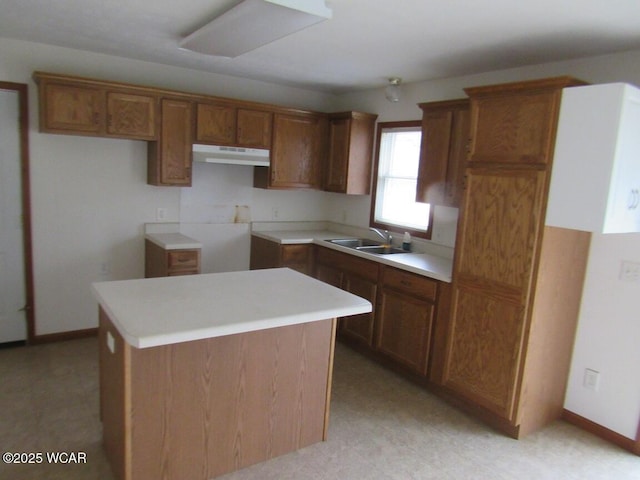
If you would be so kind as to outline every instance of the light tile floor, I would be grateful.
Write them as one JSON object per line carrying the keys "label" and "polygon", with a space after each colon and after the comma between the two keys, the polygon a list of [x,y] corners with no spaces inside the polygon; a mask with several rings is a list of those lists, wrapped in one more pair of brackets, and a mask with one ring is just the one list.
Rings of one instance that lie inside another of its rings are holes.
{"label": "light tile floor", "polygon": [[[218,478],[222,480],[307,480],[367,480],[395,479],[482,480],[557,480],[640,480],[640,458],[605,442],[564,422],[557,422],[539,432],[517,441],[499,434],[443,402],[435,396],[361,357],[345,347],[338,345],[335,365],[329,441]],[[0,464],[0,480],[113,480],[101,446],[101,426],[98,415],[98,377],[97,342],[94,338],[46,345],[0,350],[0,452],[86,452],[87,463],[62,465],[49,463],[18,465]]]}

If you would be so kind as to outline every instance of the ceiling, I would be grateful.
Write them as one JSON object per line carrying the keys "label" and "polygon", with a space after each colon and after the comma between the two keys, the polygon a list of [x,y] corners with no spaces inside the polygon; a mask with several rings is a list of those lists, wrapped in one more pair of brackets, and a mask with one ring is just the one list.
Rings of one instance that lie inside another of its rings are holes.
{"label": "ceiling", "polygon": [[388,77],[402,77],[404,83],[630,50],[640,49],[640,2],[635,0],[325,0],[333,11],[333,18],[235,58],[213,57],[179,49],[178,41],[239,1],[229,0],[0,0],[0,37],[31,41],[270,82],[326,92],[341,93],[386,85]]}

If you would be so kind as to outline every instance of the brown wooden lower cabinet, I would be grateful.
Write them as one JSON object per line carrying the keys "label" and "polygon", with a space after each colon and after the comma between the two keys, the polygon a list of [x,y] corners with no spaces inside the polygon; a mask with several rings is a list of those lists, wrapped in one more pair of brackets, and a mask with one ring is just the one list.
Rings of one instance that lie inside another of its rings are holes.
{"label": "brown wooden lower cabinet", "polygon": [[281,244],[252,234],[251,241],[250,266],[250,270],[272,268],[287,267],[305,274],[311,275],[313,268],[313,244]]}
{"label": "brown wooden lower cabinet", "polygon": [[178,249],[168,250],[161,247],[149,240],[145,238],[145,278],[200,274],[200,259],[201,253],[200,249]]}
{"label": "brown wooden lower cabinet", "polygon": [[338,338],[397,371],[407,374],[423,383],[442,384],[443,358],[446,346],[446,338],[448,327],[450,295],[450,284],[430,278],[326,248],[317,246],[316,256],[315,278],[342,288],[371,301],[374,306],[373,313],[339,319]]}
{"label": "brown wooden lower cabinet", "polygon": [[[316,278],[343,289],[368,300],[375,306],[378,288],[379,271],[380,265],[376,262],[364,259],[326,248],[318,247],[316,254]],[[369,347],[373,346],[374,324],[374,312],[370,313],[339,318],[338,332],[339,336]]]}
{"label": "brown wooden lower cabinet", "polygon": [[376,307],[376,339],[375,346],[378,351],[405,366],[415,373],[426,376],[427,372],[434,318],[436,307],[435,303],[437,294],[438,282],[430,279],[384,266],[381,286]]}

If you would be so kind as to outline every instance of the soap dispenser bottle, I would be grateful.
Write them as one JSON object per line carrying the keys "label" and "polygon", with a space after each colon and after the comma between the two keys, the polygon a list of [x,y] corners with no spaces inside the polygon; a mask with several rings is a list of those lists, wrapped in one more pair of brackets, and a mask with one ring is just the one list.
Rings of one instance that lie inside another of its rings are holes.
{"label": "soap dispenser bottle", "polygon": [[411,251],[411,237],[409,233],[405,231],[402,244],[402,249],[406,251]]}

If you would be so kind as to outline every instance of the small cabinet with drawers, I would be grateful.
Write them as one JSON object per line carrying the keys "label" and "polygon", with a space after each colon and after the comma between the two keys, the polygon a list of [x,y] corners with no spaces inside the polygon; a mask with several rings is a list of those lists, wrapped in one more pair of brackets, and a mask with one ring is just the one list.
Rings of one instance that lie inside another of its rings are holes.
{"label": "small cabinet with drawers", "polygon": [[155,235],[148,235],[145,241],[145,278],[199,274],[201,270],[201,246],[190,239],[179,234],[157,234]]}

